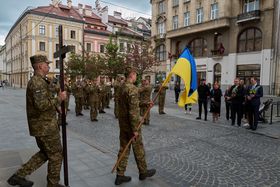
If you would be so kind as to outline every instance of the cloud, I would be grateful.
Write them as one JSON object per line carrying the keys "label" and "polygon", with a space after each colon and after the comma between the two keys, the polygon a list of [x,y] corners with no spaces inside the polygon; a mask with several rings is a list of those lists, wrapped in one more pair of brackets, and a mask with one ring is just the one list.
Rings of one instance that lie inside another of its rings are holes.
{"label": "cloud", "polygon": [[[2,3],[0,9],[0,45],[4,43],[4,40],[10,29],[27,7],[31,7],[46,6],[50,4],[52,0],[6,0],[5,3]],[[151,9],[150,0],[101,0],[101,5],[105,7],[105,5],[109,7],[109,14],[113,14],[113,11],[121,11],[124,18],[138,17],[140,16],[145,17],[149,17],[151,14]],[[95,0],[72,0],[72,3],[75,7],[79,3],[91,5],[93,7],[95,7]],[[67,4],[67,0],[61,0],[63,4]],[[108,2],[119,6],[115,6],[103,2]],[[137,10],[137,11],[145,13],[145,14],[138,13],[132,10]],[[129,8],[130,10],[119,7],[120,6]]]}

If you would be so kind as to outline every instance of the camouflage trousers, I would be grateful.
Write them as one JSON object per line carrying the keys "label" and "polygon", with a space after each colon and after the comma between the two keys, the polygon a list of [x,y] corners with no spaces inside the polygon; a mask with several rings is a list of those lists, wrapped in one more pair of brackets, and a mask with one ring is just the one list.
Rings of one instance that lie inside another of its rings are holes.
{"label": "camouflage trousers", "polygon": [[78,114],[82,112],[83,100],[83,98],[81,97],[75,97],[75,105],[76,103],[75,110],[76,114]]}
{"label": "camouflage trousers", "polygon": [[[131,147],[132,146],[133,151],[134,155],[137,165],[140,174],[146,173],[147,169],[147,163],[146,165],[144,146],[143,147],[142,136],[141,131],[140,129],[138,138],[137,138],[135,142],[134,140],[127,150],[124,155],[117,168],[117,174],[120,175],[124,175],[127,165]],[[122,130],[121,128],[120,133],[120,138],[119,136],[120,142],[120,149],[118,154],[118,158],[119,158],[123,151],[125,147],[129,141],[132,136],[131,131]]]}
{"label": "camouflage trousers", "polygon": [[90,116],[91,120],[97,119],[98,114],[99,102],[97,101],[93,102],[91,102],[90,105],[91,106],[90,111]]}
{"label": "camouflage trousers", "polygon": [[[148,109],[149,107],[149,105],[142,105],[144,106],[140,106],[140,115],[143,116],[144,116],[144,115]],[[145,124],[148,124],[150,120],[150,111],[149,111],[144,121]]]}
{"label": "camouflage trousers", "polygon": [[158,100],[158,104],[159,108],[157,109],[159,109],[159,113],[160,113],[164,112],[165,98],[164,96],[159,96]]}
{"label": "camouflage trousers", "polygon": [[100,111],[104,111],[104,109],[106,106],[106,95],[101,95],[100,97],[99,110]]}
{"label": "camouflage trousers", "polygon": [[31,174],[41,166],[47,161],[48,161],[48,176],[47,174],[48,187],[51,187],[59,183],[60,179],[60,172],[63,158],[62,151],[62,146],[60,140],[60,134],[58,133],[54,135],[36,137],[35,136],[38,148],[41,150],[31,157],[29,161],[22,166],[16,173],[19,176],[24,177]]}
{"label": "camouflage trousers", "polygon": [[109,107],[110,103],[110,98],[111,100],[110,94],[107,93],[106,95],[105,104],[106,107]]}
{"label": "camouflage trousers", "polygon": [[115,99],[114,106],[114,114],[117,119],[118,117],[119,104],[117,100],[119,99]]}

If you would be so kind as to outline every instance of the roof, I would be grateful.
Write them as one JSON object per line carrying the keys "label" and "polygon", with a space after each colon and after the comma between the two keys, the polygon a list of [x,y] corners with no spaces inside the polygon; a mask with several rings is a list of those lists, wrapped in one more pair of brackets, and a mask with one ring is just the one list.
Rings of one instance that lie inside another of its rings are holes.
{"label": "roof", "polygon": [[84,23],[83,19],[82,18],[79,14],[73,7],[69,8],[70,7],[61,4],[60,3],[58,7],[52,6],[54,5],[45,6],[41,6],[36,8],[30,9],[29,8],[23,11],[23,12],[11,28],[5,39],[6,40],[7,38],[13,30],[24,17],[29,14],[33,14],[42,16],[47,17],[51,17],[56,19],[60,19],[70,21],[82,23]]}
{"label": "roof", "polygon": [[119,35],[131,36],[139,38],[143,38],[144,37],[140,34],[128,28],[123,27],[125,28],[120,28],[119,31],[115,32]]}
{"label": "roof", "polygon": [[124,20],[116,18],[116,17],[109,15],[108,18],[108,22],[116,23],[119,24],[123,25],[128,26],[127,22],[124,21]]}
{"label": "roof", "polygon": [[60,17],[76,19],[76,20],[83,21],[82,17],[79,14],[73,7],[69,8],[70,7],[61,4],[60,3],[58,7],[53,6],[53,5],[37,7],[37,8],[31,10],[31,12],[36,12],[45,13],[49,15],[54,15]]}
{"label": "roof", "polygon": [[103,30],[90,28],[89,30],[89,28],[85,28],[84,32],[86,33],[93,34],[102,35],[107,36],[109,36],[113,33],[107,30]]}

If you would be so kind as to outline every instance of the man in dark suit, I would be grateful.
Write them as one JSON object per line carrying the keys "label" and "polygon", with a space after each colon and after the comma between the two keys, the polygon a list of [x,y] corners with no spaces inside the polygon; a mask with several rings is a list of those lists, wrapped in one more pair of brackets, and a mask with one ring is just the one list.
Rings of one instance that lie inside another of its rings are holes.
{"label": "man in dark suit", "polygon": [[245,96],[244,87],[240,85],[240,80],[239,78],[235,78],[234,83],[230,90],[230,99],[229,99],[231,102],[231,115],[232,125],[235,125],[236,114],[237,116],[237,124],[240,128],[241,124],[242,114],[242,104],[244,100],[244,94]]}
{"label": "man in dark suit", "polygon": [[255,130],[257,129],[258,123],[258,117],[260,102],[260,98],[263,97],[263,87],[257,83],[257,79],[254,77],[250,78],[251,86],[248,88],[246,96],[248,107],[248,119],[250,127],[250,129]]}
{"label": "man in dark suit", "polygon": [[210,89],[206,84],[206,80],[204,79],[201,80],[202,82],[200,86],[198,86],[198,95],[199,111],[199,116],[195,119],[201,119],[202,109],[202,104],[204,107],[204,114],[205,112],[204,118],[205,116],[204,120],[207,121],[207,106],[208,98],[210,95]]}

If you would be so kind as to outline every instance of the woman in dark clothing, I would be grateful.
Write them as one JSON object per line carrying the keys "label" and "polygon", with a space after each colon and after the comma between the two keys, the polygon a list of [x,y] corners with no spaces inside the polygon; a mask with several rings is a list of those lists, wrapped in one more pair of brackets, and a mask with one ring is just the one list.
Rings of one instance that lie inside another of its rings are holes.
{"label": "woman in dark clothing", "polygon": [[179,95],[181,91],[180,87],[180,83],[178,82],[177,81],[174,88],[175,94],[175,103],[178,103]]}
{"label": "woman in dark clothing", "polygon": [[218,83],[217,82],[215,83],[214,84],[213,88],[210,93],[211,103],[210,112],[212,112],[213,118],[213,122],[216,122],[217,121],[219,116],[220,116],[221,103],[221,99],[222,95],[223,95]]}

